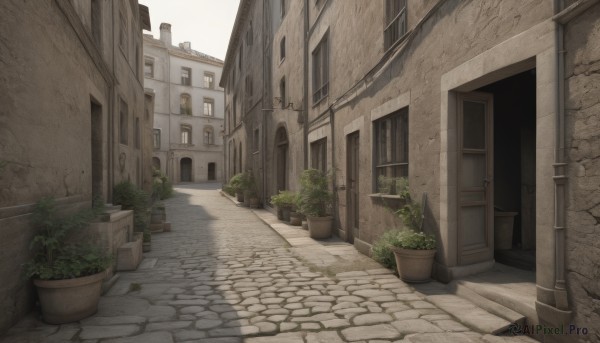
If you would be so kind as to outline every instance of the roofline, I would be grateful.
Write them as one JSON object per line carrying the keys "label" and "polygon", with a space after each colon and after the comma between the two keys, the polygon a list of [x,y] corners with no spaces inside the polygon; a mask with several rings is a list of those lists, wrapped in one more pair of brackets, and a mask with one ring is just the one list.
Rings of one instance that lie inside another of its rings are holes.
{"label": "roofline", "polygon": [[245,21],[248,14],[248,10],[253,0],[240,0],[236,17],[230,38],[228,47],[224,63],[221,79],[219,82],[220,87],[224,88],[224,82],[226,79],[225,75],[228,75],[229,70],[231,66],[234,53],[234,49],[236,48],[240,38],[241,22]]}

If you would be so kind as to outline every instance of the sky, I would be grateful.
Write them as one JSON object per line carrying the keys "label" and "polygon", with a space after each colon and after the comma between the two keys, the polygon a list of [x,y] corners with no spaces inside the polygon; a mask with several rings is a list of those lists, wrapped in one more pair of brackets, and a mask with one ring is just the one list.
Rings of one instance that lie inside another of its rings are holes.
{"label": "sky", "polygon": [[[229,40],[240,0],[139,0],[140,4],[146,5],[149,9],[153,36],[158,39],[160,35],[159,24],[166,22],[171,24],[172,44],[176,46],[185,41],[191,42],[192,49],[202,52],[214,57],[224,60],[227,50]],[[151,32],[143,31],[147,34]]]}

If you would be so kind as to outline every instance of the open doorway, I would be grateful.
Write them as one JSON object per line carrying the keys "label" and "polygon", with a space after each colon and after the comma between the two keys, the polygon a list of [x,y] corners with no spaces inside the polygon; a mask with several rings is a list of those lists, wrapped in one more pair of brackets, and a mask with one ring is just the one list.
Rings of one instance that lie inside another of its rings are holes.
{"label": "open doorway", "polygon": [[181,176],[180,181],[183,182],[191,182],[192,180],[192,160],[189,158],[182,158],[180,162],[180,168]]}
{"label": "open doorway", "polygon": [[207,175],[208,180],[215,180],[216,178],[216,165],[214,162],[210,162],[209,164],[208,162],[208,177]]}
{"label": "open doorway", "polygon": [[535,178],[536,158],[536,69],[531,69],[480,88],[476,91],[493,94],[493,177],[494,235],[494,259],[500,263],[527,270],[535,270],[535,246],[536,238],[535,203],[536,182]]}

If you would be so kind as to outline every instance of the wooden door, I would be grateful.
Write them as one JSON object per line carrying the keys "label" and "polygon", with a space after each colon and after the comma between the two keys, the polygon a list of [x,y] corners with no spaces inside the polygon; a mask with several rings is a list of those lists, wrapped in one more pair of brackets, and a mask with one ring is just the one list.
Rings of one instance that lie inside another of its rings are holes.
{"label": "wooden door", "polygon": [[359,133],[357,132],[348,136],[347,141],[347,220],[347,227],[348,241],[353,243],[354,237],[358,236],[359,224],[359,174]]}
{"label": "wooden door", "polygon": [[492,135],[493,115],[493,98],[492,94],[472,92],[458,95],[458,131],[459,135],[458,160],[458,252],[459,264],[464,265],[487,261],[493,259],[493,162],[493,139]]}
{"label": "wooden door", "polygon": [[189,158],[182,158],[180,164],[181,180],[180,178],[181,182],[191,182],[192,180],[192,160]]}

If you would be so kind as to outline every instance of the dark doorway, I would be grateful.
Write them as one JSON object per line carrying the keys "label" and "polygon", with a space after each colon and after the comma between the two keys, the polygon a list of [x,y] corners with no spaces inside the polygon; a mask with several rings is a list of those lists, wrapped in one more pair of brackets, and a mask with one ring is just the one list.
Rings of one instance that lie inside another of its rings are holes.
{"label": "dark doorway", "polygon": [[180,181],[183,182],[191,182],[192,180],[192,160],[189,158],[182,158],[180,162],[180,167],[181,177]]}
{"label": "dark doorway", "polygon": [[[528,270],[535,270],[536,226],[535,216],[536,208],[535,194],[536,188],[536,70],[532,69],[481,88],[481,91],[492,93],[494,97],[494,115],[493,124],[494,146],[494,168],[494,237],[496,241],[495,260],[501,263]],[[502,236],[506,230],[512,223],[512,241]],[[501,238],[506,242],[503,246],[497,246]]]}
{"label": "dark doorway", "polygon": [[92,100],[90,103],[91,109],[91,140],[92,178],[92,199],[96,200],[103,197],[103,143],[102,139],[103,135],[102,118],[102,106]]}
{"label": "dark doorway", "polygon": [[157,157],[153,157],[152,160],[153,168],[158,171],[162,170],[161,169],[161,163],[159,158]]}
{"label": "dark doorway", "polygon": [[216,164],[212,162],[210,163],[208,163],[208,180],[215,180],[216,178]]}
{"label": "dark doorway", "polygon": [[287,188],[287,166],[288,144],[288,140],[287,133],[284,127],[280,127],[276,133],[275,149],[276,159],[276,179],[277,191],[286,190]]}
{"label": "dark doorway", "polygon": [[347,192],[347,212],[347,233],[349,242],[353,243],[354,237],[358,236],[359,224],[359,199],[358,195],[359,191],[359,133],[357,132],[348,136],[347,141],[347,183],[348,187]]}

